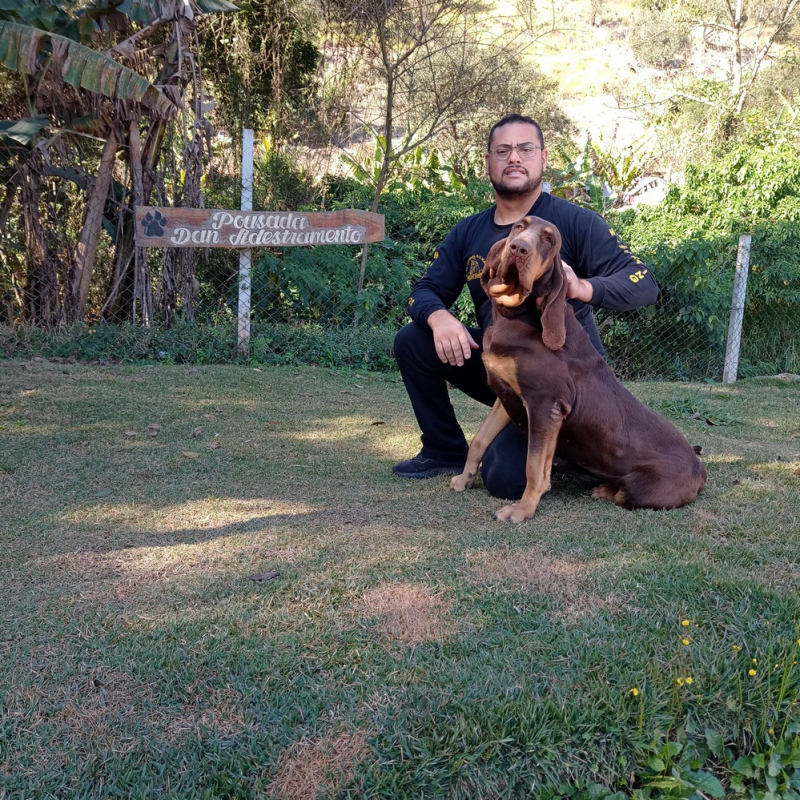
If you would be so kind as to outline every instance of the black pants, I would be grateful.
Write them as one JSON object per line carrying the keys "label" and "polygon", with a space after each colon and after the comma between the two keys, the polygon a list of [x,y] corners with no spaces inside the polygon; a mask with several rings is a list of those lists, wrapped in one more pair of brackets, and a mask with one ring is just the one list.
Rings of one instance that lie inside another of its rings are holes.
{"label": "black pants", "polygon": [[[486,373],[481,356],[483,348],[473,351],[471,357],[460,367],[442,363],[436,353],[431,329],[412,322],[399,331],[394,342],[394,353],[421,432],[422,447],[420,454],[425,457],[450,459],[466,457],[468,446],[465,436],[457,420],[448,392],[448,382],[472,398],[488,406],[495,404],[496,396],[488,384]],[[481,468],[481,477],[486,488],[495,498],[518,499],[526,487],[527,439],[515,425],[511,424],[504,429],[487,449]],[[469,328],[469,332],[477,343],[482,345],[483,331],[478,328]]]}

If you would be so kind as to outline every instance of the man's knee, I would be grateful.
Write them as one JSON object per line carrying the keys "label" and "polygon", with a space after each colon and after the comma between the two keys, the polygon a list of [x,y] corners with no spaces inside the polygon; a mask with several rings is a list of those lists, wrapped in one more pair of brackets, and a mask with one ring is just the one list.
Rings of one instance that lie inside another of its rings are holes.
{"label": "man's knee", "polygon": [[421,352],[428,348],[433,348],[433,340],[431,331],[413,322],[400,329],[396,334],[393,345],[394,358],[401,364],[405,362],[411,357],[419,358]]}
{"label": "man's knee", "polygon": [[526,437],[512,425],[508,425],[487,448],[481,467],[481,478],[486,489],[494,497],[502,499],[516,500],[521,497],[525,489],[527,480],[526,473],[527,447]]}

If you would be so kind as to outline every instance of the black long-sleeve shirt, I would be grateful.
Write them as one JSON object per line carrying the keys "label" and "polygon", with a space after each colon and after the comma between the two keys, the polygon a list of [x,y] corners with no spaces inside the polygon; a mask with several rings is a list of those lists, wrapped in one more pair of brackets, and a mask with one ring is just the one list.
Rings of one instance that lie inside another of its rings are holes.
{"label": "black long-sleeve shirt", "polygon": [[[593,297],[588,305],[576,300],[570,300],[577,318],[588,332],[596,348],[602,353],[603,349],[589,305],[622,311],[654,303],[659,290],[652,273],[618,238],[599,214],[543,192],[528,213],[544,219],[557,227],[562,237],[561,258],[573,268],[577,276],[588,280],[593,288]],[[495,205],[486,210],[460,221],[451,231],[435,254],[433,261],[423,277],[414,286],[408,301],[407,310],[412,319],[421,324],[426,324],[430,314],[439,309],[450,309],[467,283],[474,304],[479,325],[484,329],[492,323],[491,304],[480,283],[480,278],[487,255],[493,244],[509,235],[512,225],[497,225],[494,221]]]}

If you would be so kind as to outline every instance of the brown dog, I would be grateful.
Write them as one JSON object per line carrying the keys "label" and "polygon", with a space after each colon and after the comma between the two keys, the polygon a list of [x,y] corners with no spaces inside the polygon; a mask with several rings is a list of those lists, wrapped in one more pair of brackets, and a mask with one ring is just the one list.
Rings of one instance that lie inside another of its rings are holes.
{"label": "brown dog", "polygon": [[491,387],[499,397],[470,446],[464,472],[451,480],[451,488],[460,492],[472,486],[487,447],[510,421],[528,435],[527,485],[520,502],[502,507],[493,518],[520,523],[532,517],[543,494],[549,490],[551,467],[555,454],[603,479],[592,495],[629,508],[671,509],[691,503],[706,483],[706,471],[686,439],[674,426],[627,391],[597,351],[565,300],[567,284],[560,258],[561,236],[555,226],[537,217],[526,217],[514,226],[508,238],[492,246],[480,280],[492,302],[494,323],[485,333],[483,358]]}

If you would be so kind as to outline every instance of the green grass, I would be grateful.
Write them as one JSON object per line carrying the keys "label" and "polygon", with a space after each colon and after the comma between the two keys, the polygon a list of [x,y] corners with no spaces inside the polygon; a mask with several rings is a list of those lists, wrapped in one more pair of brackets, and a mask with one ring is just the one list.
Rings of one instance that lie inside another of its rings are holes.
{"label": "green grass", "polygon": [[[405,393],[395,375],[296,367],[92,366],[35,360],[0,362],[0,587],[0,798],[520,797],[605,796],[700,797],[645,784],[669,778],[675,760],[682,781],[701,768],[729,783],[736,758],[772,753],[780,775],[792,776],[792,756],[777,753],[798,729],[798,518],[800,514],[800,383],[765,379],[722,385],[634,384],[632,391],[673,420],[702,451],[709,474],[708,488],[691,507],[669,512],[628,512],[590,498],[591,480],[559,475],[532,522],[519,526],[494,522],[490,513],[502,504],[479,487],[460,496],[449,491],[447,478],[410,482],[392,477],[391,464],[417,451],[417,434]],[[471,436],[487,410],[457,396],[458,413]],[[249,575],[278,571],[275,579],[256,583]]]}

